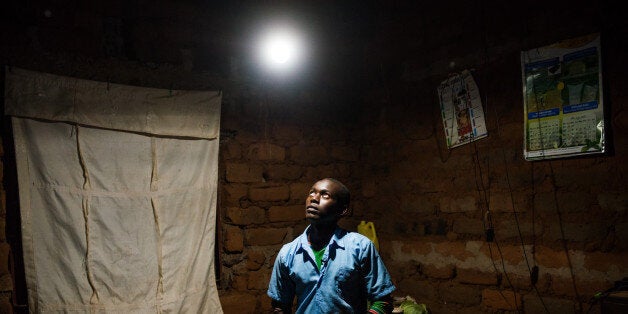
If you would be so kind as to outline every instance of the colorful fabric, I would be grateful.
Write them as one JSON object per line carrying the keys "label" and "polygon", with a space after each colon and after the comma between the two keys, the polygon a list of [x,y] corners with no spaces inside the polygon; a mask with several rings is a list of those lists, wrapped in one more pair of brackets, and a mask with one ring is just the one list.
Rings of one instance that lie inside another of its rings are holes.
{"label": "colorful fabric", "polygon": [[322,260],[325,250],[325,248],[320,249],[322,250],[313,250],[314,255],[317,266],[320,271],[322,264]]}
{"label": "colorful fabric", "polygon": [[377,314],[387,314],[392,312],[392,304],[388,302],[384,301],[374,301],[371,306],[369,310],[370,313]]}

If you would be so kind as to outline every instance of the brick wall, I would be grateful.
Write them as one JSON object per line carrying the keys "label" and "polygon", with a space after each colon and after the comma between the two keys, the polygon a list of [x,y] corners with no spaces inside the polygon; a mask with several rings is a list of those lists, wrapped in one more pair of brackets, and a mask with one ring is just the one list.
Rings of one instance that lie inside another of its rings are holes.
{"label": "brick wall", "polygon": [[344,105],[336,100],[321,106],[320,102],[329,102],[328,95],[319,92],[316,96],[297,97],[285,102],[274,98],[272,102],[261,102],[255,106],[260,112],[252,112],[249,117],[245,111],[223,111],[222,132],[231,136],[221,138],[221,172],[220,197],[223,238],[221,245],[221,282],[223,306],[226,312],[251,312],[257,309],[269,309],[270,301],[266,295],[271,268],[276,254],[282,245],[298,236],[306,227],[303,202],[312,183],[322,177],[333,176],[354,188],[360,173],[359,154],[361,145],[358,126],[343,117],[329,113],[337,110]]}
{"label": "brick wall", "polygon": [[[367,98],[370,102],[363,121],[373,121],[365,130],[367,144],[381,149],[363,156],[361,162],[365,169],[361,184],[364,215],[377,225],[381,250],[402,295],[408,294],[427,304],[435,313],[508,311],[566,313],[588,311],[594,293],[610,288],[627,275],[626,214],[628,200],[626,172],[627,130],[624,105],[625,92],[614,87],[626,85],[626,78],[620,75],[626,53],[616,42],[626,36],[626,22],[613,19],[615,14],[602,5],[585,5],[567,13],[551,5],[531,16],[524,15],[535,6],[529,3],[509,8],[463,6],[451,9],[429,25],[423,25],[429,40],[439,40],[444,53],[390,56],[375,48],[373,58],[396,59],[388,64],[387,80],[370,90]],[[614,135],[611,140],[614,152],[606,156],[527,162],[522,158],[523,126],[519,51],[592,32],[596,30],[602,31],[605,84],[609,87],[604,97],[612,117],[608,129]],[[445,147],[437,104],[436,87],[448,73],[471,68],[481,93],[490,137],[449,151]],[[486,242],[483,214],[488,206],[492,213],[496,242]],[[467,27],[438,32],[453,21],[466,16]],[[534,287],[530,282],[530,268],[539,267],[538,281]],[[382,31],[382,46],[398,40]],[[449,42],[473,38],[457,49]],[[395,71],[395,61],[404,65]],[[599,312],[599,307],[594,306],[591,312]],[[409,21],[404,27],[414,29]]]}
{"label": "brick wall", "polygon": [[[624,113],[626,53],[624,46],[628,26],[618,10],[598,4],[566,2],[536,3],[491,5],[486,7],[470,2],[387,6],[378,11],[377,27],[367,28],[369,41],[353,51],[351,71],[323,71],[316,84],[284,87],[232,72],[231,54],[239,58],[233,31],[228,27],[235,10],[213,24],[206,18],[210,10],[199,10],[190,3],[167,2],[147,8],[122,1],[72,10],[35,1],[24,8],[13,4],[10,16],[1,21],[4,31],[0,56],[2,64],[63,75],[133,85],[181,89],[219,89],[224,91],[221,125],[218,246],[221,300],[226,313],[254,313],[270,308],[265,294],[272,264],[280,247],[304,230],[303,205],[307,190],[316,179],[331,176],[344,181],[352,191],[353,216],[342,221],[344,227],[354,230],[361,219],[375,222],[382,254],[399,289],[396,295],[411,295],[437,313],[509,311],[567,313],[587,310],[592,295],[627,275],[628,206],[627,157],[628,114]],[[610,110],[612,155],[526,163],[522,158],[522,113],[519,51],[599,30],[603,35],[605,104]],[[444,144],[435,87],[451,72],[472,68],[482,94],[490,137],[449,151]],[[19,246],[14,174],[10,168],[10,135],[5,127],[1,137],[5,150],[2,155],[3,181],[0,229],[8,231],[0,237],[0,313],[9,306],[12,287],[7,264],[9,243]],[[496,242],[486,242],[482,217],[487,203],[493,214]],[[528,265],[540,267],[536,287],[531,286]],[[344,53],[331,50],[332,68]],[[46,8],[52,8],[53,19],[40,16]]]}

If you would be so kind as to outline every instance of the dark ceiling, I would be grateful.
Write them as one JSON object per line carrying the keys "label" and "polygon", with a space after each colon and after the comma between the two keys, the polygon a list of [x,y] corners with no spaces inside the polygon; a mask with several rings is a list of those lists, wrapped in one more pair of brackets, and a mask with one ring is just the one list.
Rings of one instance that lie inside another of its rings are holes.
{"label": "dark ceiling", "polygon": [[[0,15],[1,38],[5,63],[11,63],[12,54],[36,56],[62,53],[85,58],[113,58],[148,64],[185,64],[185,55],[190,56],[193,71],[204,71],[229,76],[236,64],[244,76],[255,76],[253,37],[261,25],[277,18],[290,20],[308,35],[312,50],[308,71],[302,73],[302,79],[338,86],[356,86],[390,73],[398,79],[415,80],[472,66],[503,54],[546,43],[537,39],[555,38],[559,39],[617,27],[626,28],[625,18],[607,2],[577,0],[498,2],[451,0],[447,1],[282,1],[136,0],[82,1],[78,0],[14,0],[3,3]],[[575,20],[579,22],[566,25],[564,20]]]}

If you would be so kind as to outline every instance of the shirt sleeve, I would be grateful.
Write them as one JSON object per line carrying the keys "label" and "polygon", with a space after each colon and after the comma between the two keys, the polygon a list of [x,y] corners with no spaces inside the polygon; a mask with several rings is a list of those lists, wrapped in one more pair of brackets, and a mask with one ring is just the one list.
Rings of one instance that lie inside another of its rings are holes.
{"label": "shirt sleeve", "polygon": [[276,258],[270,280],[267,294],[272,299],[281,303],[288,304],[292,304],[295,294],[295,286],[289,275],[289,269],[285,262],[286,254],[285,247],[281,249]]}
{"label": "shirt sleeve", "polygon": [[381,298],[390,294],[396,289],[386,268],[380,256],[372,242],[369,239],[364,247],[365,247],[362,253],[362,270],[363,268],[368,299],[372,301]]}

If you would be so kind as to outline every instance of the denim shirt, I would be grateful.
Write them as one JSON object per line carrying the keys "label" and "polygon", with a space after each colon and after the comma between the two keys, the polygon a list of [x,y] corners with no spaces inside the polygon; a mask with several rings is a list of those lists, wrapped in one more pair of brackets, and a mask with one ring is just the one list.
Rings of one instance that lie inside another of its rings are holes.
{"label": "denim shirt", "polygon": [[277,256],[269,285],[268,294],[270,298],[285,304],[292,305],[293,299],[297,296],[297,313],[365,313],[367,309],[367,300],[372,300],[380,298],[392,293],[395,289],[388,272],[372,242],[366,237],[358,233],[350,232],[337,227],[323,255],[321,270],[317,267],[313,253],[307,238],[308,227],[299,237],[282,247]]}

